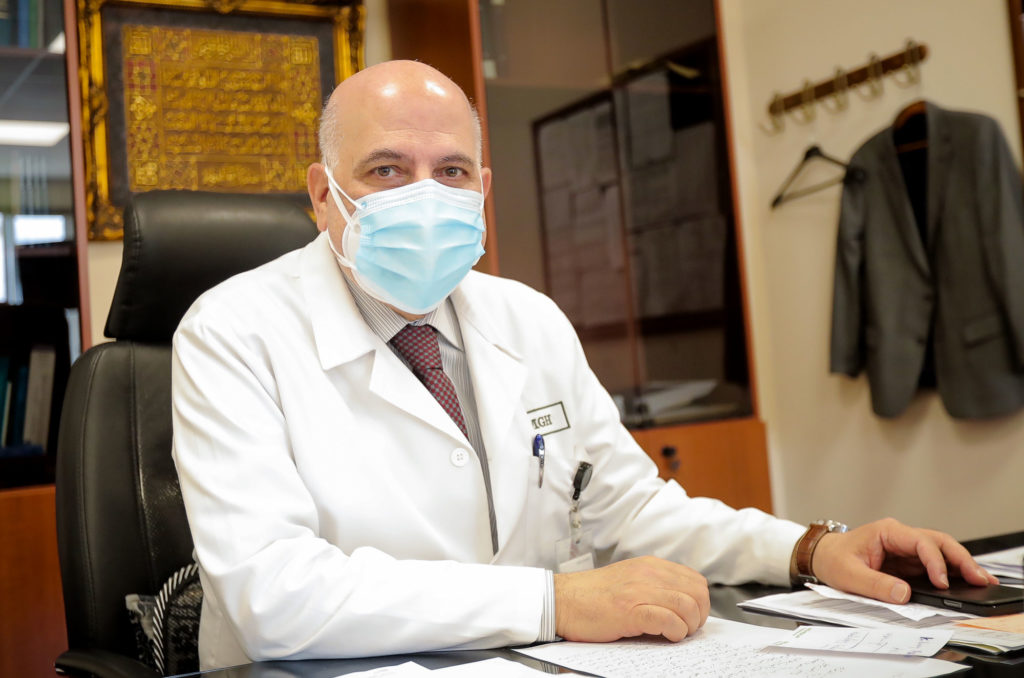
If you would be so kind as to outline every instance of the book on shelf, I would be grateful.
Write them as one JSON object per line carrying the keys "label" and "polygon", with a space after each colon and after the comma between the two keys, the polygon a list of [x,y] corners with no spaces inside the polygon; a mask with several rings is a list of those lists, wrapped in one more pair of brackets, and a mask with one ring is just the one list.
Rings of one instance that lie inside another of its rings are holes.
{"label": "book on shelf", "polygon": [[20,47],[31,47],[30,32],[29,15],[31,0],[16,0],[17,4],[14,20],[14,26],[16,34],[16,45]]}
{"label": "book on shelf", "polygon": [[10,46],[13,41],[13,17],[11,4],[13,0],[0,0],[0,46]]}
{"label": "book on shelf", "polygon": [[8,435],[4,445],[13,447],[21,445],[23,441],[23,436],[28,379],[28,365],[23,365],[18,368],[12,381],[12,400]]}
{"label": "book on shelf", "polygon": [[12,389],[13,385],[9,380],[3,385],[4,397],[4,406],[2,412],[2,423],[0,423],[0,450],[5,445],[8,438],[8,433],[11,416],[12,400]]}
{"label": "book on shelf", "polygon": [[48,444],[50,418],[52,403],[56,356],[55,348],[51,346],[34,346],[30,353],[28,369],[28,381],[26,390],[24,424],[21,438],[22,442],[39,445],[45,448]]}
{"label": "book on shelf", "polygon": [[10,394],[10,387],[8,374],[10,365],[10,360],[8,356],[0,356],[0,446],[2,446],[5,440],[6,422],[8,417]]}
{"label": "book on shelf", "polygon": [[7,7],[8,42],[2,43],[4,33],[0,32],[0,43],[20,47],[41,49],[47,46],[44,40],[44,35],[46,31],[44,5],[43,0],[0,0],[0,21],[3,21],[2,14],[3,6]]}
{"label": "book on shelf", "polygon": [[82,352],[80,313],[78,308],[65,308],[64,313],[68,328],[69,364],[74,364],[80,356]]}
{"label": "book on shelf", "polygon": [[48,49],[56,38],[64,32],[64,23],[63,0],[38,0],[40,3],[40,10],[41,14],[39,22],[41,27],[41,46]]}

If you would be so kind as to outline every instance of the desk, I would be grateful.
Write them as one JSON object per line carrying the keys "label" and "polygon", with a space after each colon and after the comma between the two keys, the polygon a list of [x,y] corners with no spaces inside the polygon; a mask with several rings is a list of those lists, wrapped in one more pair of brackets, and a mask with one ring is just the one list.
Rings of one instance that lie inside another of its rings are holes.
{"label": "desk", "polygon": [[[502,657],[523,663],[545,672],[555,674],[568,672],[557,666],[520,655],[508,649],[444,652],[352,659],[261,662],[187,676],[207,678],[333,678],[340,675],[413,661],[427,668],[434,669],[497,657]],[[764,626],[791,629],[797,627],[797,621],[747,612],[737,607],[735,603],[752,598],[785,591],[781,588],[756,585],[739,586],[714,586],[711,590],[711,615],[719,617]],[[1024,656],[1019,653],[1009,658],[994,658],[969,656],[955,650],[941,651],[937,658],[961,662],[971,669],[954,675],[982,678],[1010,678],[1024,676]],[[1024,544],[1024,531],[964,543],[972,553],[984,553]]]}

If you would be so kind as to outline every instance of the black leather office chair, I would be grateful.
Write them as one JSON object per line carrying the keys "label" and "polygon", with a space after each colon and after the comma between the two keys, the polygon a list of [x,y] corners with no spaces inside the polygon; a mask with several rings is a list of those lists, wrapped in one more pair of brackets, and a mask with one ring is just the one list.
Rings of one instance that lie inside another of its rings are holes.
{"label": "black leather office chair", "polygon": [[156,594],[171,574],[191,563],[193,546],[171,453],[171,338],[181,316],[202,292],[234,274],[255,267],[312,241],[316,229],[303,209],[278,197],[161,191],[139,195],[126,210],[123,261],[104,333],[116,341],[97,345],[85,353],[71,368],[60,424],[56,488],[59,550],[69,647],[56,661],[57,670],[78,676],[119,677],[159,675],[139,661],[135,633],[124,601],[128,593]]}

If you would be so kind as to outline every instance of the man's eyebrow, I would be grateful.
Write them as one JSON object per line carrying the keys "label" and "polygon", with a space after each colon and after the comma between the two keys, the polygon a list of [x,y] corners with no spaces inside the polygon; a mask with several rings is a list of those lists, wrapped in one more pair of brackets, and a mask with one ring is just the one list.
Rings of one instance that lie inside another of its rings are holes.
{"label": "man's eyebrow", "polygon": [[452,164],[460,164],[470,166],[472,166],[476,163],[468,156],[461,153],[455,153],[438,158],[437,165]]}
{"label": "man's eyebrow", "polygon": [[382,161],[399,161],[405,159],[405,155],[394,150],[386,148],[382,148],[373,151],[363,158],[357,165],[357,172],[366,167]]}

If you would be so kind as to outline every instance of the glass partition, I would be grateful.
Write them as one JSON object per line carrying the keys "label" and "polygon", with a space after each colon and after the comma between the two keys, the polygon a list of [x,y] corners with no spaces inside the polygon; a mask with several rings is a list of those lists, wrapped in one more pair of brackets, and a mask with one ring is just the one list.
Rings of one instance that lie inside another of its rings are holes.
{"label": "glass partition", "polygon": [[617,400],[624,423],[639,427],[742,416],[752,413],[746,343],[713,0],[678,3],[614,0],[572,0],[564,2],[481,0],[480,11],[500,272],[548,293],[575,325],[593,369]]}

